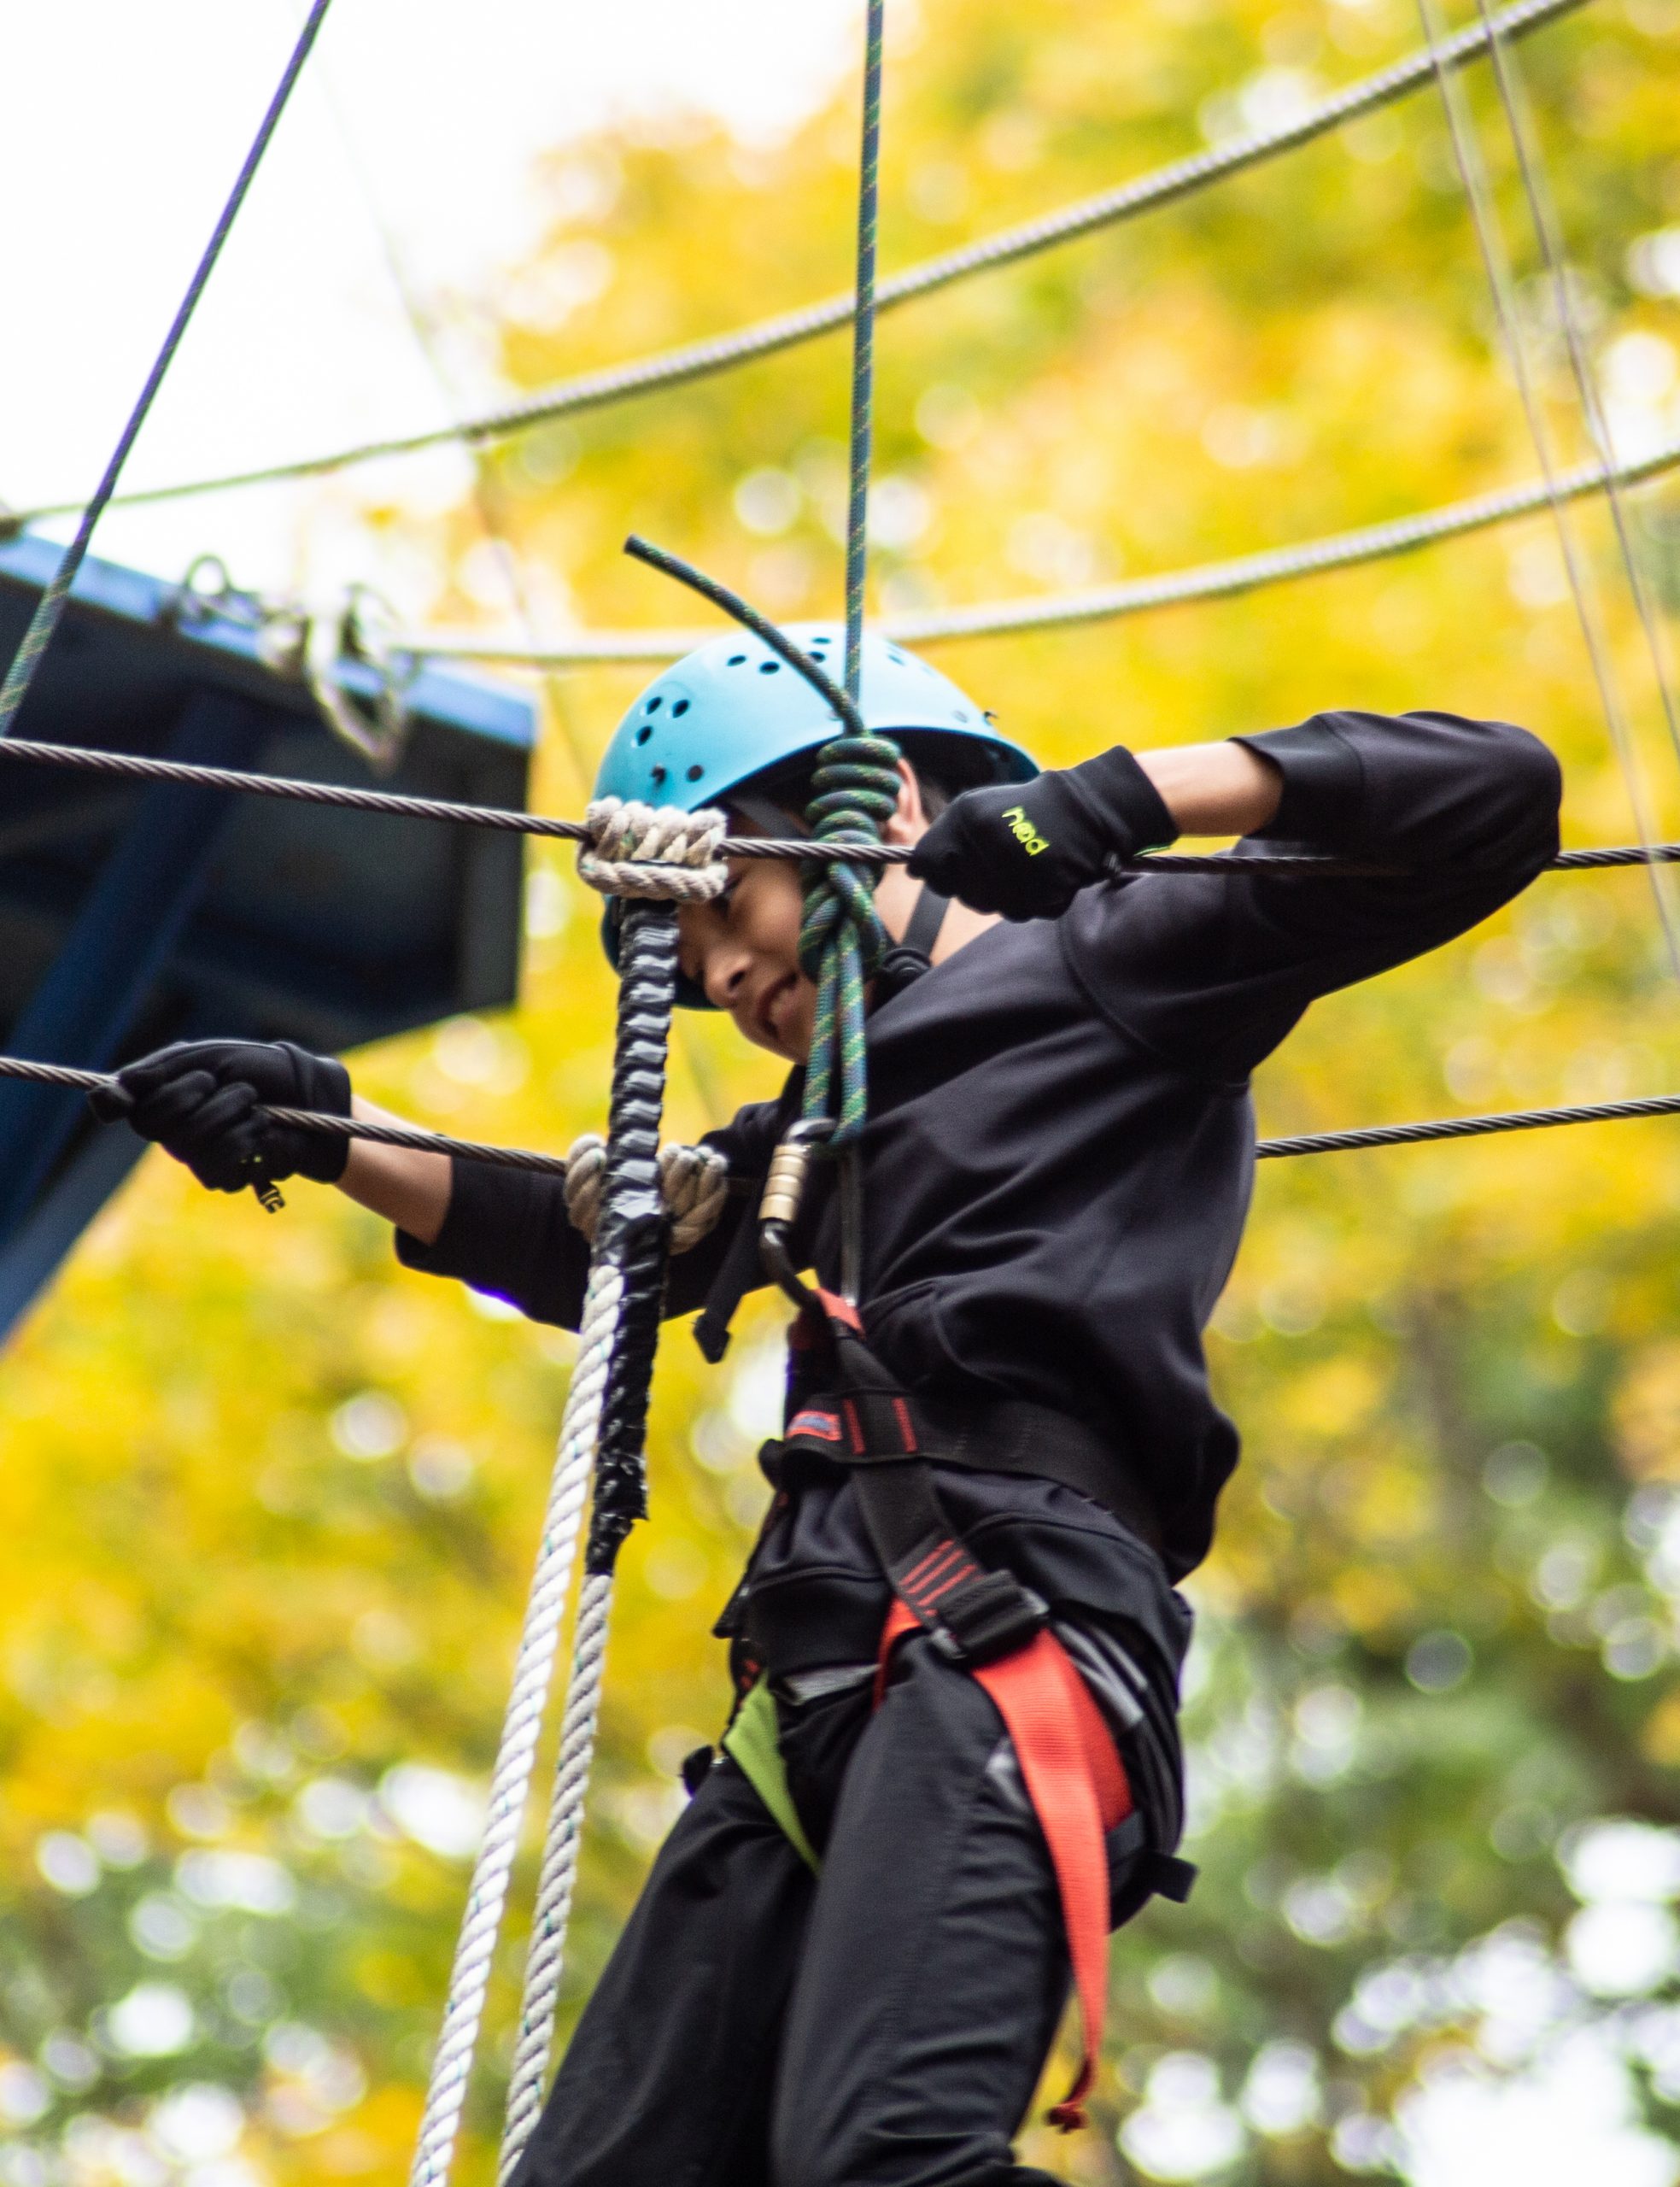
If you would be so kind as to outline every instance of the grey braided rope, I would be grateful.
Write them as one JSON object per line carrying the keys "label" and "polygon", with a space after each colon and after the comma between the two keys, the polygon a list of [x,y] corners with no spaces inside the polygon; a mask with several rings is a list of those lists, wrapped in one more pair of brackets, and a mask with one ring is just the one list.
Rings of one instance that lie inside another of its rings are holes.
{"label": "grey braided rope", "polygon": [[592,1264],[582,1313],[579,1353],[568,1389],[547,1512],[495,1766],[485,1831],[471,1876],[411,2172],[412,2187],[431,2187],[448,2178],[468,2084],[513,1861],[516,1856],[582,1518],[623,1288],[622,1272],[598,1249]]}
{"label": "grey braided rope", "polygon": [[85,558],[96,525],[114,498],[120,475],[176,355],[326,15],[331,0],[314,0],[279,82],[159,351],[93,495],[81,512],[77,530],[50,582],[44,589],[0,689],[0,739],[8,736],[64,612],[73,581]]}
{"label": "grey braided rope", "polygon": [[[1431,79],[1436,56],[1422,50],[1316,103],[1284,126],[1239,137],[1168,164],[1155,172],[929,259],[880,283],[876,308],[885,311],[1162,208],[1302,145],[1415,91]],[[362,443],[308,458],[130,492],[116,497],[120,507],[161,502],[256,484],[299,479],[457,440],[473,443],[509,437],[559,418],[693,382],[847,328],[854,315],[854,297],[839,295],[739,329],[565,380],[515,405],[424,432]],[[1521,0],[1496,18],[1501,36],[1525,36],[1588,3],[1589,0]],[[1476,23],[1443,42],[1440,57],[1455,68],[1482,57],[1490,44],[1485,28]],[[5,530],[73,512],[75,504],[48,504],[7,515]]]}
{"label": "grey braided rope", "polygon": [[659,1334],[669,1233],[659,1179],[659,1137],[677,967],[675,907],[638,901],[626,906],[620,940],[621,996],[599,1247],[623,1269],[623,1292],[598,1428],[594,1507],[557,1765],[537,1891],[499,2164],[499,2180],[511,2176],[540,2114],[560,1986],[596,1734],[615,1563],[621,1543],[646,1509],[644,1445],[650,1385]]}
{"label": "grey braided rope", "polygon": [[[1223,598],[1390,557],[1542,512],[1551,507],[1554,495],[1540,479],[1369,526],[1176,572],[1071,592],[897,614],[881,620],[883,635],[907,645],[1005,636],[1107,621],[1195,601]],[[400,648],[419,656],[477,660],[539,669],[671,660],[713,636],[705,630],[598,630],[561,647],[534,652],[466,633],[405,632]],[[1587,463],[1554,474],[1557,500],[1570,501],[1615,487],[1634,486],[1680,466],[1680,440],[1625,464]]]}

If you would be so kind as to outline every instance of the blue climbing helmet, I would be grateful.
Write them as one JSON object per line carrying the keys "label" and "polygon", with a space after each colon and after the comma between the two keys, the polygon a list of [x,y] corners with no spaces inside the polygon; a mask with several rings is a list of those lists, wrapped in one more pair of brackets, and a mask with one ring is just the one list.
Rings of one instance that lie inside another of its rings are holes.
{"label": "blue climbing helmet", "polygon": [[[593,794],[692,810],[729,802],[729,794],[829,742],[841,729],[832,709],[811,683],[755,635],[728,632],[682,659],[652,682],[627,710],[602,758]],[[1025,749],[996,735],[985,712],[949,678],[887,638],[865,634],[860,709],[868,727],[910,739],[906,757],[937,765],[934,739],[948,748],[957,786],[1030,781],[1040,770]],[[787,635],[839,682],[844,669],[844,626],[815,623],[787,625]],[[608,955],[617,965],[617,918],[610,904],[602,934]],[[709,1007],[691,982],[682,981],[677,1000],[688,1007]]]}

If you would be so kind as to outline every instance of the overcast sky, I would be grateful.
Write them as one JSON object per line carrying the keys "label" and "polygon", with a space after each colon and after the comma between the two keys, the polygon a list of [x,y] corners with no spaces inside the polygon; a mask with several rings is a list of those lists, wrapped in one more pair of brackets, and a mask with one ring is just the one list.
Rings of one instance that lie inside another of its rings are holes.
{"label": "overcast sky", "polygon": [[[379,233],[382,221],[424,296],[485,297],[540,231],[544,208],[532,176],[536,155],[629,111],[700,106],[751,138],[798,121],[855,60],[855,0],[338,0],[126,475],[134,485],[255,464],[442,421],[446,403],[405,320]],[[293,0],[54,0],[6,10],[0,34],[0,202],[7,206],[5,341],[0,344],[0,498],[15,507],[85,495],[96,481],[230,185],[305,13]],[[172,577],[204,549],[223,553],[239,582],[273,591],[379,578],[408,613],[424,609],[424,576],[396,564],[376,570],[352,512],[368,473],[348,485],[271,488],[106,519],[95,551]],[[418,509],[453,500],[465,480],[465,459],[448,452],[386,472]],[[467,342],[450,350],[463,396],[493,402],[499,390]]]}

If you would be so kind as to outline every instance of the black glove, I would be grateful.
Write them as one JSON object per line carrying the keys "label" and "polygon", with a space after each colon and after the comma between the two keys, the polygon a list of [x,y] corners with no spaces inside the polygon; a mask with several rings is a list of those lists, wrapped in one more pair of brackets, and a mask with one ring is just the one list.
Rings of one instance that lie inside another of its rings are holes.
{"label": "black glove", "polygon": [[260,1104],[350,1116],[351,1082],[342,1064],[284,1041],[201,1041],[173,1044],[127,1065],[116,1074],[116,1088],[89,1094],[90,1105],[102,1122],[126,1119],[140,1135],[160,1143],[209,1189],[234,1193],[251,1185],[269,1205],[273,1185],[295,1174],[330,1183],[341,1177],[348,1158],[348,1137],[284,1127],[256,1114]]}
{"label": "black glove", "polygon": [[908,872],[975,909],[1020,921],[1062,914],[1081,889],[1103,877],[1110,856],[1129,859],[1140,850],[1171,844],[1179,830],[1156,788],[1128,749],[1119,747],[1068,770],[1048,771],[1025,785],[975,789],[959,795],[930,826],[908,861]]}

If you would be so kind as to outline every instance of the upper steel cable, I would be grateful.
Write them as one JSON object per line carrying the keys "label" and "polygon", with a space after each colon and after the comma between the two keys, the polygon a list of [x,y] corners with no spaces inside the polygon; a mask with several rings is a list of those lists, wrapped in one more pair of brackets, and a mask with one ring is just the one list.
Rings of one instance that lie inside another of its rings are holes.
{"label": "upper steel cable", "polygon": [[[577,842],[590,841],[594,830],[583,822],[512,809],[469,804],[118,753],[12,738],[0,741],[0,759],[85,772],[126,780],[179,783],[402,818],[427,820]],[[1268,877],[1378,877],[1398,870],[1317,855],[1186,854],[1149,853],[1117,869],[1133,875],[1209,873],[1230,878],[1258,873]],[[908,862],[911,847],[865,841],[725,836],[717,845],[721,856],[883,866]],[[1562,853],[1545,871],[1572,871],[1680,863],[1680,842],[1601,847]]]}
{"label": "upper steel cable", "polygon": [[0,691],[0,739],[8,736],[67,603],[72,584],[86,555],[96,525],[114,498],[120,472],[177,352],[326,15],[331,0],[315,0],[278,85],[149,372],[93,495],[81,512],[77,531],[54,576],[40,596]]}
{"label": "upper steel cable", "polygon": [[[1418,90],[1432,79],[1437,56],[1423,49],[1312,106],[1281,126],[1245,134],[1168,164],[1153,173],[923,261],[880,283],[875,309],[883,313],[975,275],[1010,264],[1163,207],[1309,142]],[[512,406],[421,432],[366,442],[311,457],[119,495],[121,507],[160,502],[260,484],[299,479],[457,440],[480,441],[508,437],[556,419],[703,378],[849,327],[855,314],[854,296],[834,296],[746,327],[568,379]],[[1520,38],[1588,3],[1590,0],[1520,0],[1495,18],[1502,36]],[[1453,68],[1482,57],[1490,44],[1487,30],[1478,23],[1442,42],[1438,58]],[[9,528],[74,511],[77,504],[45,504],[7,516]]]}

